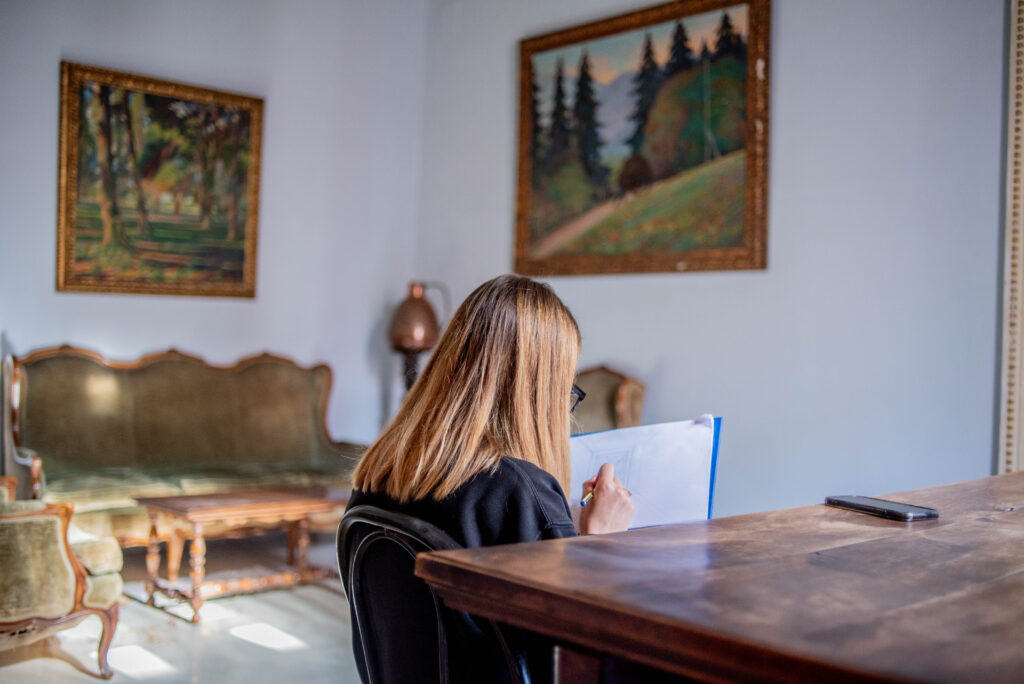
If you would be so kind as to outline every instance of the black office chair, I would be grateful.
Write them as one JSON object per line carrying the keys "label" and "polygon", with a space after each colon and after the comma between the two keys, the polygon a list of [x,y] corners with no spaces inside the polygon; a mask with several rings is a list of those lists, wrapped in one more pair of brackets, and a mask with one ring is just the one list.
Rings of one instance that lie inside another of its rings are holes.
{"label": "black office chair", "polygon": [[[509,644],[506,634],[492,622],[474,619],[465,613],[449,610],[429,586],[414,574],[415,555],[422,551],[461,548],[449,535],[426,521],[362,504],[351,509],[342,518],[337,537],[339,568],[352,614],[353,647],[360,676],[364,684],[402,684],[409,682],[460,684],[471,682],[512,682],[516,684],[530,684],[527,656],[520,644]],[[507,637],[516,639],[514,630]]]}

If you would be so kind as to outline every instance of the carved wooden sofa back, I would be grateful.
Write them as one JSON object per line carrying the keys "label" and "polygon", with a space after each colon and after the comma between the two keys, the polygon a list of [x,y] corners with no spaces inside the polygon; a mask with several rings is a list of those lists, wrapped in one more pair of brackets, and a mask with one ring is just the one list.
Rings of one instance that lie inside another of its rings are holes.
{"label": "carved wooden sofa back", "polygon": [[356,445],[332,441],[326,427],[326,408],[333,374],[325,364],[306,368],[285,357],[266,354],[246,358],[231,366],[213,366],[202,359],[173,350],[147,356],[133,362],[112,362],[93,352],[69,346],[42,349],[14,361],[12,431],[21,462],[33,462],[33,493],[47,501],[73,501],[76,505],[76,523],[97,534],[113,533],[124,543],[144,543],[144,519],[136,528],[140,538],[127,542],[128,533],[116,525],[91,525],[81,518],[91,511],[130,508],[134,496],[161,496],[263,485],[327,483],[343,485],[359,451]]}

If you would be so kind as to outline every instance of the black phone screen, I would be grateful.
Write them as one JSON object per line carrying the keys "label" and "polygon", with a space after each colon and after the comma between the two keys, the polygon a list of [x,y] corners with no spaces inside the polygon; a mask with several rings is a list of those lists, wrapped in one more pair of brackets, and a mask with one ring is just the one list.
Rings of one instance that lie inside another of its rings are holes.
{"label": "black phone screen", "polygon": [[920,506],[863,496],[842,495],[826,497],[826,504],[895,520],[906,521],[912,521],[932,519],[938,518],[938,511],[934,509]]}

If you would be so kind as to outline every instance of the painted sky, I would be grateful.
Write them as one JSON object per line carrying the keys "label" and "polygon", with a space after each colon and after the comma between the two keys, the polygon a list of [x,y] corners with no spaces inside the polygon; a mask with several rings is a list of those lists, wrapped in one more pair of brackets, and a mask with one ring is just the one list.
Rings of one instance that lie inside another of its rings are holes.
{"label": "painted sky", "polygon": [[[575,82],[582,53],[586,48],[591,62],[591,74],[598,83],[608,84],[624,72],[636,71],[640,66],[645,35],[651,33],[656,61],[662,66],[667,62],[675,24],[674,20],[640,29],[548,51],[535,53],[532,58],[534,72],[539,88],[538,95],[542,119],[546,120],[550,112],[554,86],[554,76],[558,59],[562,59],[565,78],[563,83],[570,108],[575,92]],[[748,37],[748,5],[740,4],[723,9],[683,18],[682,21],[689,37],[690,46],[697,56],[705,40],[713,50],[716,31],[724,11],[728,12],[736,31],[747,41]]]}

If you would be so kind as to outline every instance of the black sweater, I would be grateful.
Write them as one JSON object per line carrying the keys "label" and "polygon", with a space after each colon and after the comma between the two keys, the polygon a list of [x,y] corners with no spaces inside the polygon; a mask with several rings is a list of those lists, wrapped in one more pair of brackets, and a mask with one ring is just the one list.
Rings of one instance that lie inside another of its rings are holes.
{"label": "black sweater", "polygon": [[504,456],[494,473],[480,473],[440,502],[428,499],[400,503],[383,493],[370,493],[354,489],[348,507],[365,504],[412,516],[437,526],[464,547],[476,547],[576,536],[566,497],[554,477],[539,467],[519,459]]}
{"label": "black sweater", "polygon": [[[476,547],[576,536],[566,497],[554,477],[543,469],[519,459],[504,456],[493,473],[479,473],[442,501],[425,499],[402,504],[385,494],[353,490],[348,506],[369,505],[421,519],[443,530],[464,547]],[[478,627],[457,637],[449,635],[450,681],[457,683],[472,682],[502,683],[508,681],[508,671],[492,637],[485,637],[488,627],[481,621],[472,620]],[[553,681],[551,642],[507,627],[502,629],[505,641],[513,651],[526,658],[534,684],[542,684]],[[353,630],[353,643],[356,660],[361,674],[365,671],[360,636]]]}

